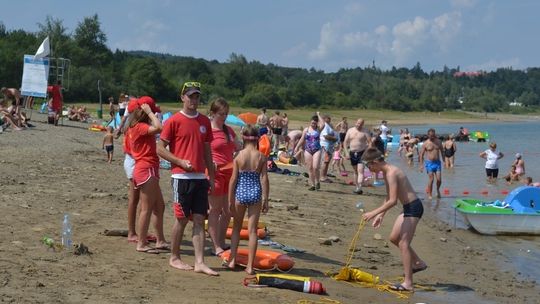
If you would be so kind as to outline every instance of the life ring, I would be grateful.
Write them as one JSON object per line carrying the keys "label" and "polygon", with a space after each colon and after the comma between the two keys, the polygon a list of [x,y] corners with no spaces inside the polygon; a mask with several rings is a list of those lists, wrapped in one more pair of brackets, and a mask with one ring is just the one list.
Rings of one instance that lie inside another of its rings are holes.
{"label": "life ring", "polygon": [[[253,264],[254,269],[261,271],[262,270],[272,270],[276,269],[284,272],[289,271],[294,265],[294,261],[291,257],[286,254],[283,254],[279,252],[267,250],[257,250],[255,258]],[[235,261],[236,264],[241,266],[246,267],[248,260],[249,248],[238,248]],[[230,256],[231,250],[227,250],[220,256],[226,261],[228,261]]]}
{"label": "life ring", "polygon": [[[249,233],[248,229],[241,229],[240,232],[240,239],[244,240],[248,240],[249,238]],[[258,229],[257,230],[257,235],[259,239],[264,239],[267,235],[267,233],[265,229],[260,228]],[[231,239],[232,233],[233,228],[227,228],[226,234],[226,238],[229,239]]]}

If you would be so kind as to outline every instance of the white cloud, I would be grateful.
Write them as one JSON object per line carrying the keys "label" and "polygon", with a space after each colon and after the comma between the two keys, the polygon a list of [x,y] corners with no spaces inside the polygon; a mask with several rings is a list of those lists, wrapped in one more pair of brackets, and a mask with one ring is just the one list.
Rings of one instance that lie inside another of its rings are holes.
{"label": "white cloud", "polygon": [[337,38],[338,33],[333,28],[332,24],[329,22],[323,25],[321,29],[320,36],[320,41],[318,46],[316,49],[309,52],[309,58],[317,60],[318,59],[324,59],[329,54],[331,50],[336,44],[338,37]]}
{"label": "white cloud", "polygon": [[491,71],[495,70],[499,68],[507,68],[511,67],[515,69],[523,68],[522,67],[521,60],[517,57],[512,57],[514,58],[507,59],[500,61],[494,60],[490,60],[486,62],[465,67],[465,70],[470,71],[480,71],[478,70],[487,71]]}
{"label": "white cloud", "polygon": [[392,44],[391,51],[394,54],[396,62],[401,63],[411,54],[414,52],[417,47],[421,45],[427,40],[429,33],[429,24],[430,22],[422,17],[417,16],[412,22],[410,21],[401,22],[393,27],[392,33],[394,37]]}
{"label": "white cloud", "polygon": [[290,48],[289,49],[284,51],[283,54],[286,57],[294,57],[303,54],[305,54],[305,52],[307,48],[307,44],[304,42]]}
{"label": "white cloud", "polygon": [[392,62],[396,64],[403,64],[413,55],[427,49],[443,52],[448,51],[455,39],[460,33],[462,29],[462,14],[456,11],[443,14],[432,19],[427,19],[421,16],[417,16],[411,20],[406,20],[393,25],[380,25],[369,31],[346,31],[348,23],[340,20],[333,23],[327,22],[321,28],[319,45],[307,53],[312,60],[327,60],[333,56],[340,55],[342,61],[353,60],[358,60],[359,56],[363,55],[370,58],[376,57],[383,61]]}
{"label": "white cloud", "polygon": [[437,17],[433,20],[431,29],[431,33],[436,41],[437,41],[440,48],[443,51],[450,47],[451,44],[454,39],[460,32],[462,27],[461,14],[460,12],[453,12],[447,13]]}

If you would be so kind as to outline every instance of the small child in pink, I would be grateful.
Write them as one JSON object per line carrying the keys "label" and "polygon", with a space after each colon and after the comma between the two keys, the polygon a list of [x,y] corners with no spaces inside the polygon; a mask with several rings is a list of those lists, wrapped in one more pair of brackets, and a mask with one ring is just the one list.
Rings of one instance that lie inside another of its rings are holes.
{"label": "small child in pink", "polygon": [[340,144],[336,142],[335,146],[332,159],[332,171],[334,171],[337,164],[337,168],[339,171],[341,176],[348,176],[348,174],[346,170],[343,162],[343,158],[344,158],[342,153],[343,151]]}

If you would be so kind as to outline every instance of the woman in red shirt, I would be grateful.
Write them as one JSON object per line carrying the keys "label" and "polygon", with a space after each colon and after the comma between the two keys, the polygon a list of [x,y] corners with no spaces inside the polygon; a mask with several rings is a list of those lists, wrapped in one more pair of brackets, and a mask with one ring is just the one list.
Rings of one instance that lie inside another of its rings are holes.
{"label": "woman in red shirt", "polygon": [[[134,186],[140,189],[140,197],[141,209],[139,217],[139,231],[138,236],[137,251],[149,253],[158,253],[162,250],[170,250],[170,246],[165,240],[163,229],[164,202],[161,190],[159,184],[159,158],[157,154],[155,135],[161,131],[162,127],[160,122],[153,113],[159,111],[152,97],[144,96],[129,104],[129,111],[132,115],[129,126],[128,138],[131,155],[135,160],[135,167],[133,173],[133,180]],[[148,245],[147,234],[152,213],[156,215],[155,227],[157,235],[156,247],[154,248]]]}
{"label": "woman in red shirt", "polygon": [[236,142],[236,135],[232,128],[224,124],[229,111],[229,106],[226,100],[222,98],[218,98],[211,103],[210,108],[210,114],[213,136],[213,140],[211,144],[212,157],[215,167],[215,190],[209,194],[208,231],[213,243],[214,249],[213,253],[218,256],[231,247],[225,245],[226,231],[230,221],[231,216],[228,204],[228,195],[229,181],[232,175],[233,154],[240,149],[240,144]]}

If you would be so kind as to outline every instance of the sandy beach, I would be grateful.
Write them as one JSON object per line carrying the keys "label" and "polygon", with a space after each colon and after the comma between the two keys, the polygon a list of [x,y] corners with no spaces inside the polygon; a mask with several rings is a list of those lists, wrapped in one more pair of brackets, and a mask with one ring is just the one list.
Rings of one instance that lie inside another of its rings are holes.
{"label": "sandy beach", "polygon": [[[319,301],[321,296],[271,288],[246,288],[241,284],[246,273],[226,270],[218,257],[211,256],[207,239],[206,262],[220,273],[220,277],[209,277],[191,272],[178,271],[168,266],[169,253],[155,255],[136,252],[134,244],[128,243],[124,237],[104,236],[105,229],[127,229],[127,184],[122,165],[121,141],[116,141],[114,161],[110,166],[101,147],[103,133],[88,131],[89,124],[64,121],[64,126],[56,127],[44,123],[45,117],[34,112],[32,118],[36,127],[25,131],[6,131],[0,135],[2,151],[0,182],[0,206],[4,213],[0,226],[0,296],[5,303],[294,303],[302,299]],[[537,303],[540,290],[535,282],[523,278],[512,270],[507,254],[485,248],[491,238],[443,223],[434,216],[435,202],[424,201],[425,214],[418,227],[413,246],[417,252],[429,265],[428,269],[414,276],[416,283],[433,291],[419,289],[407,299],[397,299],[395,295],[370,288],[363,288],[332,280],[324,273],[339,270],[343,265],[351,239],[356,231],[362,213],[355,206],[360,201],[369,211],[379,205],[384,197],[383,188],[368,188],[364,195],[353,194],[347,178],[335,178],[332,184],[323,184],[320,191],[307,191],[307,178],[300,176],[292,176],[270,173],[270,212],[261,219],[266,222],[274,241],[307,251],[291,254],[296,263],[291,273],[311,277],[322,282],[328,292],[327,298],[345,303]],[[394,282],[402,275],[402,267],[397,248],[387,242],[393,220],[400,211],[399,205],[388,213],[380,230],[366,226],[361,235],[352,265]],[[54,251],[40,241],[46,235],[59,242],[64,212],[72,215],[73,241],[87,246],[93,255],[73,255],[72,250]],[[162,170],[160,184],[166,202],[165,231],[169,240],[173,219],[169,171]],[[190,225],[182,244],[182,254],[186,261],[193,263]],[[319,239],[337,235],[341,240],[330,245],[320,245]],[[300,167],[286,167],[290,170],[301,171]],[[383,237],[379,241],[373,237],[376,233]]]}

